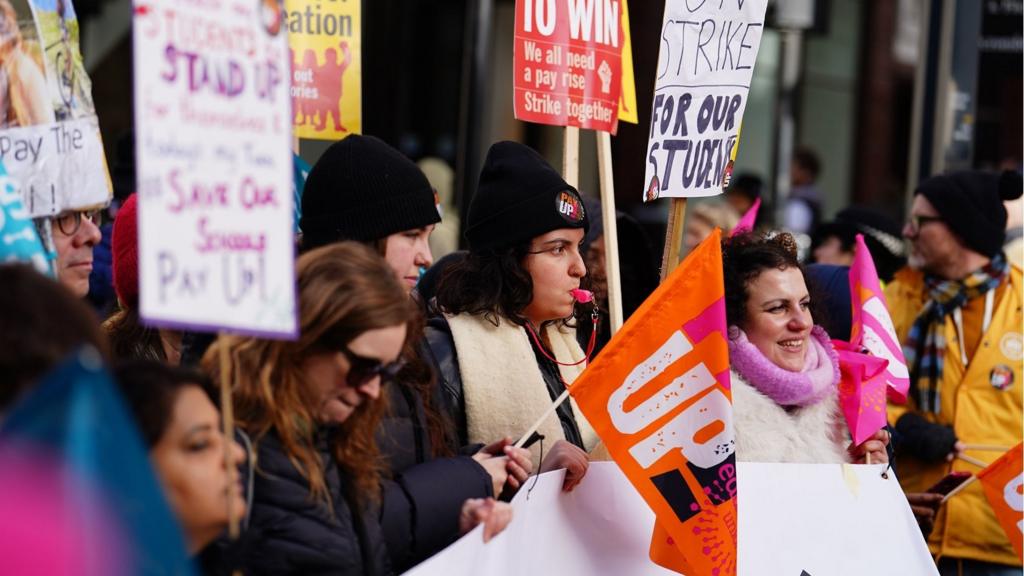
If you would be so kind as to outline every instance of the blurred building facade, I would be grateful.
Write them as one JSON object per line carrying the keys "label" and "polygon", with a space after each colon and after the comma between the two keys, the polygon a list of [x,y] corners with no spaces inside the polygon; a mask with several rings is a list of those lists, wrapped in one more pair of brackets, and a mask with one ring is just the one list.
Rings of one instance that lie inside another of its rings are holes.
{"label": "blurred building facade", "polygon": [[[851,203],[870,204],[902,217],[909,192],[920,178],[946,169],[1020,167],[1022,152],[1022,0],[769,0],[768,25],[763,36],[744,121],[735,173],[754,173],[765,179],[768,210],[788,193],[788,162],[798,145],[814,149],[824,166],[819,180],[826,218]],[[512,116],[512,43],[514,0],[363,0],[363,131],[383,138],[415,160],[438,159],[451,167],[454,204],[464,215],[482,159],[489,144],[500,139],[517,139],[541,150],[556,167],[561,164],[562,129],[518,122]],[[95,98],[107,149],[113,151],[119,134],[131,127],[130,0],[84,0],[75,3],[83,23],[83,52],[93,80]],[[630,10],[640,125],[621,124],[613,145],[617,206],[624,211],[636,210],[641,198],[648,126],[664,0],[632,0]],[[582,132],[580,187],[585,196],[599,194],[594,134]],[[303,141],[300,154],[313,163],[327,143]],[[647,213],[664,211],[668,202],[647,209]]]}

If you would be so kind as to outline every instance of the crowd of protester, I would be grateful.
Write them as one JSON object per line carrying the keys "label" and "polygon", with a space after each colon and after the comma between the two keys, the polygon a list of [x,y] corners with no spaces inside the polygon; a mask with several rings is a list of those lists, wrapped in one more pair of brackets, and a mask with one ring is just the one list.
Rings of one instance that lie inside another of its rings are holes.
{"label": "crowd of protester", "polygon": [[[92,347],[109,364],[193,557],[209,574],[392,574],[414,567],[481,523],[487,540],[513,521],[509,500],[534,474],[565,468],[565,492],[584,482],[590,460],[609,458],[590,425],[570,399],[520,449],[512,443],[559,397],[608,341],[605,241],[598,203],[571,186],[533,149],[510,141],[490,147],[463,227],[468,248],[435,264],[428,239],[442,219],[431,185],[416,165],[376,137],[353,135],[330,146],[310,172],[303,195],[296,272],[299,332],[296,341],[192,334],[146,326],[140,319],[136,196],[125,196],[109,230],[113,274],[107,286],[89,286],[95,250],[102,240],[98,211],[68,211],[36,223],[41,235],[55,250],[55,283],[26,264],[0,265],[0,419],[54,366],[83,346]],[[942,574],[1019,574],[1021,564],[977,485],[945,503],[928,489],[950,471],[977,469],[997,456],[977,446],[1012,446],[1021,441],[1024,288],[1018,256],[1003,250],[1020,216],[1009,218],[1004,203],[1021,197],[1020,172],[942,174],[919,183],[904,227],[880,211],[853,205],[822,224],[822,196],[814,181],[822,167],[809,150],[794,158],[794,193],[784,211],[789,231],[813,237],[809,262],[801,261],[797,240],[762,214],[755,229],[722,242],[737,458],[754,462],[889,463],[895,468]],[[850,338],[848,273],[857,235],[862,235],[878,270],[912,378],[907,404],[889,406],[889,425],[858,445],[851,441],[838,407],[839,360],[830,340]],[[621,249],[631,254],[622,276],[627,318],[658,284],[650,239],[628,215],[617,216]],[[692,249],[717,226],[729,231],[760,194],[759,180],[739,177],[724,201],[700,204],[687,219],[686,250]],[[83,298],[112,291],[117,295],[115,310],[99,319]],[[221,387],[229,387],[236,437],[224,437],[221,425]],[[244,527],[236,541],[224,533],[234,520]],[[580,288],[594,291],[593,303],[579,296]]]}

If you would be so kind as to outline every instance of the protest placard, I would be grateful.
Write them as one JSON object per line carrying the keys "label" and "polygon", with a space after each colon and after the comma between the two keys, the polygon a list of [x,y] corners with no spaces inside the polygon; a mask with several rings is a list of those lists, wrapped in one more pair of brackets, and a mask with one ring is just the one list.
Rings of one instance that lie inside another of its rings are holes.
{"label": "protest placard", "polygon": [[3,79],[0,83],[0,159],[19,186],[25,208],[32,217],[52,216],[69,209],[100,205],[109,202],[112,189],[91,94],[91,83],[85,71],[79,48],[79,24],[71,0],[0,0],[0,61]]}
{"label": "protest placard", "polygon": [[[739,573],[743,576],[798,575],[937,574],[935,568],[903,492],[893,474],[884,479],[879,473],[885,466],[846,466],[835,464],[769,464],[738,462],[737,473],[744,492],[739,518]],[[514,515],[507,529],[486,544],[483,540],[480,526],[446,549],[410,571],[406,576],[498,576],[523,574],[665,576],[676,574],[652,563],[647,554],[647,537],[656,518],[624,475],[612,462],[592,462],[582,482],[569,494],[561,490],[564,471],[549,472],[522,488],[513,501]],[[711,574],[715,572],[691,572],[690,576]],[[700,533],[690,537],[699,541]]]}
{"label": "protest placard", "polygon": [[621,9],[622,13],[621,20],[622,24],[623,44],[621,60],[622,66],[622,86],[619,104],[618,119],[635,125],[639,122],[637,110],[631,35],[629,24],[629,13],[627,0],[621,0]]}
{"label": "protest placard", "polygon": [[150,324],[288,337],[296,334],[293,213],[293,173],[286,31],[280,2],[236,0],[183,5],[175,0],[139,0],[134,7],[134,57],[139,208],[140,315]]}
{"label": "protest placard", "polygon": [[514,52],[514,114],[517,119],[537,123],[593,129],[614,133],[617,129],[622,81],[621,55],[623,39],[619,0],[516,0]]}
{"label": "protest placard", "polygon": [[295,135],[300,138],[328,140],[338,140],[352,133],[361,133],[361,2],[357,0],[286,0],[285,25],[289,34],[289,45],[292,70],[290,90],[294,116],[293,120]]}
{"label": "protest placard", "polygon": [[767,0],[727,0],[720,2],[689,2],[682,0],[668,0],[665,8],[648,146],[644,200],[650,201],[660,197],[703,197],[721,194],[744,110],[761,37]]}

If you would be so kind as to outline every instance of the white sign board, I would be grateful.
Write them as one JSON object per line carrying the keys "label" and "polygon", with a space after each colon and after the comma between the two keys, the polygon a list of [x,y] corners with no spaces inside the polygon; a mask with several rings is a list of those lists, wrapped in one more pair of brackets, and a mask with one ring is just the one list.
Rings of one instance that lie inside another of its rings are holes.
{"label": "white sign board", "polygon": [[141,315],[148,324],[204,330],[224,330],[267,336],[294,337],[297,332],[294,263],[291,126],[288,49],[280,2],[255,2],[248,0],[190,3],[173,0],[136,0],[134,10],[134,57],[137,165],[139,200],[139,250]]}
{"label": "white sign board", "polygon": [[[893,474],[883,480],[880,466],[850,466],[830,465],[796,464],[760,464],[739,462],[739,574],[744,576],[787,575],[834,576],[876,574],[938,574],[906,500]],[[542,474],[534,487],[532,478],[513,501],[514,517],[507,530],[484,545],[480,526],[440,553],[405,574],[412,576],[493,576],[525,574],[667,576],[676,574],[652,563],[648,557],[655,516],[613,462],[593,462],[583,482],[571,493],[560,492],[564,471]]]}
{"label": "white sign board", "polygon": [[86,208],[109,203],[111,187],[91,91],[91,82],[86,73],[79,47],[79,23],[72,1],[34,0],[3,0],[0,4],[0,49],[3,68],[0,98],[0,158],[12,179],[19,185],[24,207],[30,217],[52,216],[69,209]]}
{"label": "white sign board", "polygon": [[767,0],[730,0],[716,1],[666,0],[647,154],[644,200],[651,201],[660,197],[703,197],[721,194],[723,181],[732,169],[731,154],[736,143],[762,34]]}

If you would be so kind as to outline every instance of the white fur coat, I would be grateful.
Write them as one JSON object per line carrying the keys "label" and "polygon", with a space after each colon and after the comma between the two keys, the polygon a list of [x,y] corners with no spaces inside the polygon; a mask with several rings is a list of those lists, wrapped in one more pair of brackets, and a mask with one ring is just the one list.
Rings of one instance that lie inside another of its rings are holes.
{"label": "white fur coat", "polygon": [[794,463],[847,463],[852,462],[846,449],[850,443],[838,402],[837,389],[815,405],[787,410],[749,384],[735,371],[730,372],[733,401],[737,460],[755,462]]}
{"label": "white fur coat", "polygon": [[[456,349],[463,388],[469,442],[490,443],[507,435],[516,440],[553,404],[539,367],[526,330],[505,320],[496,327],[482,316],[462,314],[447,317]],[[584,353],[576,341],[574,330],[562,327],[549,326],[545,333],[555,358],[566,364],[584,359]],[[552,413],[540,427],[539,432],[545,436],[545,451],[556,441],[565,437],[557,414]],[[598,442],[598,437],[570,397],[573,413],[586,449],[591,451]],[[564,381],[568,386],[582,373],[585,363],[575,366],[558,366]],[[539,465],[540,443],[531,446],[535,465]]]}

